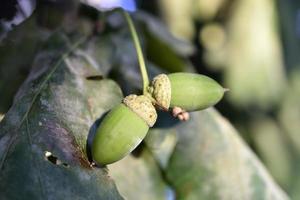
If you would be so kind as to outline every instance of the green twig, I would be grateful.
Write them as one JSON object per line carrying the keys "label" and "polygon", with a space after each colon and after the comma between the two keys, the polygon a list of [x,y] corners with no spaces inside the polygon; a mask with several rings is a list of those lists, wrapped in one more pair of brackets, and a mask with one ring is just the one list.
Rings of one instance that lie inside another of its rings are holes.
{"label": "green twig", "polygon": [[122,10],[122,12],[128,24],[132,38],[133,38],[133,40],[137,54],[138,59],[139,63],[140,71],[142,76],[143,82],[143,93],[144,95],[148,93],[148,90],[149,80],[144,59],[143,54],[140,43],[135,27],[129,14],[124,10]]}

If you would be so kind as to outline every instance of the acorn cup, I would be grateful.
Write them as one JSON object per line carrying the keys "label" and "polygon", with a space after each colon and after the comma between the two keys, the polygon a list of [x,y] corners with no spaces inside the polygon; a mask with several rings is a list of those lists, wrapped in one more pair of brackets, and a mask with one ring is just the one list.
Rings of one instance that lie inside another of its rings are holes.
{"label": "acorn cup", "polygon": [[102,122],[98,128],[94,139],[92,145],[92,153],[93,159],[97,164],[101,165],[105,165],[110,164],[117,161],[121,159],[127,155],[137,147],[144,138],[148,132],[149,128],[153,126],[157,118],[157,114],[155,109],[150,99],[143,95],[138,96],[136,95],[129,95],[123,99],[123,103],[120,104],[114,108],[107,114]]}
{"label": "acorn cup", "polygon": [[159,106],[165,109],[176,107],[180,107],[186,111],[195,111],[204,109],[214,105],[222,99],[224,92],[229,89],[225,89],[212,79],[206,76],[198,74],[190,73],[179,73],[165,74],[161,74],[155,77],[152,82],[151,86],[149,88],[149,92],[152,93],[152,96],[156,101]]}

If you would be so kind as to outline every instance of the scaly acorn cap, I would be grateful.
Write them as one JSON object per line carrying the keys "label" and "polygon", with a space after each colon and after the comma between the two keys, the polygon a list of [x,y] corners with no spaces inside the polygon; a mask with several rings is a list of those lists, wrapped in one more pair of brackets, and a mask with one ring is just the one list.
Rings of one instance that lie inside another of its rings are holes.
{"label": "scaly acorn cap", "polygon": [[157,117],[157,114],[155,108],[152,104],[151,100],[146,96],[142,95],[139,96],[135,95],[128,95],[130,96],[126,96],[123,100],[123,103],[140,117],[147,123],[149,127],[152,127],[156,121]]}
{"label": "scaly acorn cap", "polygon": [[153,92],[152,94],[156,101],[159,102],[160,106],[164,107],[165,109],[169,109],[171,100],[171,83],[167,75],[165,74],[160,74],[154,78],[152,82]]}

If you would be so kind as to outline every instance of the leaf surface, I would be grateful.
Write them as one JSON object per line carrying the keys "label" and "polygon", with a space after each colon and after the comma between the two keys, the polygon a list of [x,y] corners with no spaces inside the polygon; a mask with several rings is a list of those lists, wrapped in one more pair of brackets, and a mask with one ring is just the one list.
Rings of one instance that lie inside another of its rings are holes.
{"label": "leaf surface", "polygon": [[160,170],[155,160],[149,150],[145,149],[137,156],[130,155],[119,161],[113,164],[108,166],[110,174],[114,180],[121,194],[125,199],[132,200],[141,200],[139,199],[148,200],[163,200],[167,199],[167,195],[170,195],[171,191],[162,178]]}
{"label": "leaf surface", "polygon": [[76,54],[77,49],[80,43],[73,44],[62,34],[56,34],[44,45],[44,49],[36,57],[32,71],[25,82],[19,90],[15,98],[14,104],[1,122],[0,129],[0,187],[1,199],[119,199],[123,199],[117,191],[113,182],[108,176],[105,169],[92,169],[86,155],[86,147],[88,135],[91,127],[99,117],[121,101],[122,92],[116,83],[108,79],[96,80],[87,80],[87,74],[92,75],[96,72],[87,61]]}
{"label": "leaf surface", "polygon": [[[196,199],[228,199],[232,200],[247,199],[289,199],[279,186],[273,180],[265,168],[246,144],[242,141],[237,132],[218,112],[212,109],[209,109],[204,111],[191,113],[191,119],[187,122],[182,122],[175,126],[170,128],[162,129],[161,134],[172,134],[177,133],[177,143],[171,157],[168,152],[175,147],[172,145],[162,145],[161,153],[157,149],[153,149],[157,159],[163,166],[167,165],[165,171],[168,182],[172,185],[179,199],[191,200]],[[167,143],[172,144],[173,139],[169,142],[171,137],[162,137],[154,136],[160,140],[168,140],[159,142],[162,144]],[[161,154],[165,155],[162,159]],[[167,158],[169,161],[165,164]]]}

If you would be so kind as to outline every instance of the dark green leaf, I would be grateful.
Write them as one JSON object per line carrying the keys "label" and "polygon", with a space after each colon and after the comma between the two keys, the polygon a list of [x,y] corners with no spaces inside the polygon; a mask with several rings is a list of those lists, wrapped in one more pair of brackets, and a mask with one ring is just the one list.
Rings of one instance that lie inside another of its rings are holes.
{"label": "dark green leaf", "polygon": [[193,54],[195,50],[195,48],[192,43],[189,42],[185,40],[182,40],[176,37],[170,32],[166,26],[159,18],[155,18],[155,17],[145,12],[140,11],[134,16],[145,25],[146,31],[154,37],[155,37],[162,42],[175,53],[181,56],[189,56]]}
{"label": "dark green leaf", "polygon": [[6,112],[12,104],[13,97],[21,84],[24,81],[30,70],[34,57],[42,39],[42,35],[35,24],[35,17],[32,17],[9,33],[8,37],[5,40],[1,41],[0,48],[0,89],[1,93],[0,98],[0,112]]}
{"label": "dark green leaf", "polygon": [[187,60],[184,56],[187,56],[192,54],[194,50],[193,46],[187,42],[178,39],[173,36],[165,27],[162,22],[149,15],[145,13],[140,12],[136,16],[144,25],[142,30],[143,36],[145,39],[145,47],[146,47],[145,51],[148,59],[155,64],[165,70],[170,72],[185,71],[189,64]]}
{"label": "dark green leaf", "polygon": [[104,113],[121,101],[122,95],[120,88],[113,81],[105,79],[99,80],[87,80],[86,74],[92,75],[96,71],[84,60],[80,62],[75,50],[79,43],[72,44],[68,39],[61,34],[57,34],[50,39],[44,50],[37,55],[33,68],[29,76],[18,92],[12,107],[1,122],[0,129],[0,183],[1,199],[105,199],[121,199],[112,180],[107,176],[107,172],[103,169],[92,169],[85,152],[89,130],[93,123]]}

